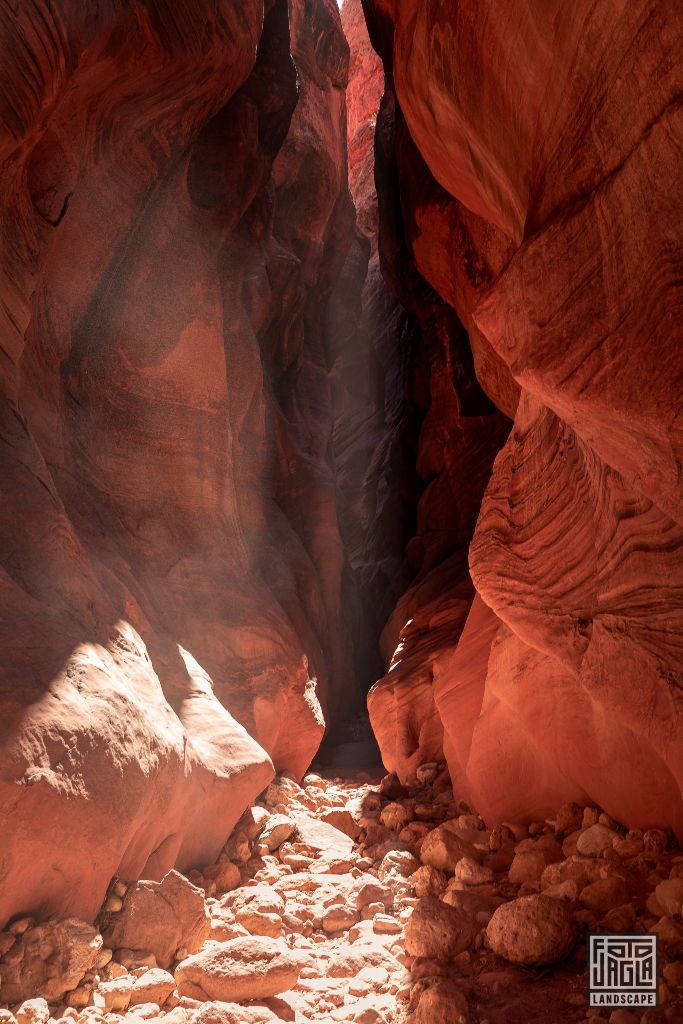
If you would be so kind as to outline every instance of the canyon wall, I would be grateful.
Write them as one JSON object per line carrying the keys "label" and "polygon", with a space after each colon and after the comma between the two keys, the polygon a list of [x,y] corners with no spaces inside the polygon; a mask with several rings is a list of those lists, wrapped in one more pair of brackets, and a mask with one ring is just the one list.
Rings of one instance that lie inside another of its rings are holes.
{"label": "canyon wall", "polygon": [[[468,613],[470,590],[448,577],[448,558],[430,573],[439,602],[420,622],[409,596],[399,604],[386,652],[403,626],[390,671],[371,691],[369,706],[386,765],[408,775],[417,760],[445,749],[458,796],[472,801],[488,820],[539,818],[565,799],[588,800],[634,826],[666,825],[683,834],[683,513],[681,468],[683,361],[680,327],[681,147],[681,18],[674,0],[594,3],[438,3],[434,0],[363,0],[373,44],[383,58],[388,86],[377,128],[378,165],[389,163],[398,183],[402,219],[414,265],[466,327],[478,382],[499,410],[515,419],[486,488],[468,556],[476,596]],[[419,443],[425,465],[442,450],[455,451],[426,436],[429,414]],[[422,651],[412,660],[410,637],[422,628]],[[459,503],[450,498],[448,523],[462,516]],[[393,228],[380,221],[380,238],[393,242]]]}
{"label": "canyon wall", "polygon": [[0,361],[2,464],[0,611],[0,924],[15,912],[70,913],[92,919],[111,876],[157,878],[175,864],[184,869],[213,860],[236,820],[277,769],[301,775],[318,747],[327,716],[348,703],[352,682],[342,600],[345,558],[337,524],[331,445],[334,415],[326,349],[331,303],[355,233],[346,177],[345,98],[348,54],[335,1],[216,0],[198,7],[180,0],[135,0],[129,4],[30,1],[18,12],[0,11],[6,71],[1,88],[2,226]]}

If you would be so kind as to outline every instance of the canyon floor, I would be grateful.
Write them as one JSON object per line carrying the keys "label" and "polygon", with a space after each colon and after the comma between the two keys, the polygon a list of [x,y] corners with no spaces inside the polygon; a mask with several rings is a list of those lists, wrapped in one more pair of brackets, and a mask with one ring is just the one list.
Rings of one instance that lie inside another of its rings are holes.
{"label": "canyon floor", "polygon": [[[217,863],[185,876],[173,870],[160,882],[114,880],[94,928],[73,918],[62,921],[15,920],[0,936],[0,1024],[136,1024],[163,1019],[164,1024],[263,1024],[346,1021],[361,1024],[526,1024],[530,1019],[547,1024],[607,1020],[612,1024],[675,1022],[683,1018],[683,856],[671,837],[659,830],[627,832],[597,808],[564,805],[553,819],[526,828],[498,826],[491,831],[471,809],[456,801],[443,763],[423,764],[406,787],[393,775],[381,775],[362,724],[300,783],[279,775],[239,822]],[[658,933],[662,968],[658,1010],[588,1010],[586,998],[586,936],[589,931]]]}

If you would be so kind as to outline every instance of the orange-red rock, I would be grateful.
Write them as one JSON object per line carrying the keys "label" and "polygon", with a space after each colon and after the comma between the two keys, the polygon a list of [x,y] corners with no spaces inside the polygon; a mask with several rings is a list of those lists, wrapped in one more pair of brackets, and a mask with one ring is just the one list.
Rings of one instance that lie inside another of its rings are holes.
{"label": "orange-red rock", "polygon": [[343,564],[329,451],[333,417],[327,381],[325,324],[330,294],[353,234],[353,213],[346,182],[344,91],[348,54],[334,3],[267,3],[218,0],[207,8],[171,1],[31,3],[2,11],[3,60],[0,314],[0,415],[2,474],[0,573],[0,875],[0,922],[18,911],[71,912],[92,920],[111,876],[159,878],[173,865],[186,869],[213,861],[238,816],[278,769],[303,774],[323,734],[321,703],[332,708],[349,681],[341,601]]}
{"label": "orange-red rock", "polygon": [[[456,310],[468,330],[479,382],[499,408],[516,418],[483,500],[469,557],[473,582],[492,615],[475,606],[460,656],[452,651],[463,625],[452,630],[450,669],[444,658],[430,706],[419,657],[401,681],[401,701],[372,692],[371,707],[388,764],[406,772],[425,731],[436,737],[435,715],[443,729],[451,772],[487,819],[527,818],[547,813],[564,800],[589,800],[630,825],[683,827],[683,737],[681,689],[683,546],[680,472],[683,353],[678,330],[681,199],[675,184],[680,157],[675,127],[679,114],[683,26],[675,3],[592,4],[467,2],[457,4],[367,2],[372,41],[382,55],[417,156],[394,151],[403,215],[412,225],[412,249],[418,269]],[[422,635],[425,646],[442,625],[437,618]]]}

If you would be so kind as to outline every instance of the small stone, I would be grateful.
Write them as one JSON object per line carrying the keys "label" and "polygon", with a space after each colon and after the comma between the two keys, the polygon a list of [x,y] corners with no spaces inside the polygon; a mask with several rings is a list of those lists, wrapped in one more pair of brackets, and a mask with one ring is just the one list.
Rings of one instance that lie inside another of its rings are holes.
{"label": "small stone", "polygon": [[79,986],[66,994],[66,998],[67,1006],[76,1009],[84,1008],[89,1005],[93,987],[92,983],[86,983]]}
{"label": "small stone", "polygon": [[269,817],[260,833],[259,842],[265,845],[267,851],[271,852],[275,850],[295,833],[296,829],[295,822],[290,818],[281,814],[274,814]]}
{"label": "small stone", "polygon": [[463,912],[453,908],[435,898],[428,897],[418,902],[405,929],[405,949],[412,956],[425,957],[442,960],[449,960],[470,947],[478,930],[476,924]]}
{"label": "small stone", "polygon": [[683,913],[683,878],[676,877],[660,882],[655,889],[655,897],[664,914],[671,916]]}
{"label": "small stone", "polygon": [[8,929],[13,935],[17,936],[22,935],[35,923],[33,918],[29,917],[23,917],[16,920],[9,925]]}
{"label": "small stone", "polygon": [[515,835],[509,827],[503,824],[494,827],[491,831],[489,838],[489,847],[492,851],[497,852],[508,846],[515,844]]}
{"label": "small stone", "polygon": [[419,766],[416,770],[415,775],[418,782],[423,785],[433,782],[436,778],[438,774],[438,766],[436,762],[428,762]]}
{"label": "small stone", "polygon": [[575,880],[568,879],[564,881],[548,887],[544,889],[544,894],[552,898],[564,900],[568,902],[573,902],[579,899],[579,888]]}
{"label": "small stone", "polygon": [[666,833],[660,829],[651,829],[644,832],[642,838],[645,850],[651,853],[659,855],[665,852],[668,844],[668,838]]}
{"label": "small stone", "polygon": [[386,914],[386,906],[382,903],[370,903],[362,908],[360,914],[361,920],[371,920],[378,914]]}
{"label": "small stone", "polygon": [[[280,1024],[281,1019],[265,1006],[246,1006],[230,1001],[210,1001],[199,1005],[191,1014],[189,1021],[181,1024],[225,1024]],[[169,1014],[162,1018],[164,1024],[169,1024]]]}
{"label": "small stone", "polygon": [[383,858],[378,869],[378,875],[381,881],[391,878],[408,878],[421,864],[409,851],[391,850]]}
{"label": "small stone", "polygon": [[130,1002],[133,980],[130,975],[126,974],[108,981],[100,982],[93,994],[93,1000],[96,1006],[100,1006],[109,1011],[119,1011],[126,1010]]}
{"label": "small stone", "polygon": [[600,814],[600,812],[597,808],[591,807],[586,807],[583,811],[581,826],[584,830],[598,823]]}
{"label": "small stone", "polygon": [[494,873],[490,868],[483,866],[473,859],[469,857],[463,857],[456,865],[454,871],[454,878],[468,885],[479,885],[491,882],[494,878]]}
{"label": "small stone", "polygon": [[[23,1002],[15,1012],[15,1016],[18,1024],[47,1024],[50,1017],[50,1013],[47,1001],[43,998],[31,998]],[[17,932],[17,934],[23,934],[23,932]]]}
{"label": "small stone", "polygon": [[679,944],[683,944],[683,923],[680,922],[669,916],[662,916],[649,930],[651,933],[659,935],[660,939],[665,943],[675,946]]}
{"label": "small stone", "polygon": [[228,859],[233,862],[244,864],[248,862],[251,856],[251,849],[250,842],[246,834],[240,830],[235,830],[226,843],[224,848],[224,852]]}
{"label": "small stone", "polygon": [[357,912],[350,907],[342,906],[333,906],[328,909],[322,919],[322,926],[325,932],[332,933],[348,929],[358,922],[359,916]]}
{"label": "small stone", "polygon": [[549,964],[563,960],[575,946],[579,934],[571,911],[565,903],[544,895],[527,895],[502,905],[494,913],[487,927],[486,936],[490,948],[499,955],[514,963],[525,964]]}
{"label": "small stone", "polygon": [[320,817],[323,822],[331,825],[354,840],[358,839],[361,831],[360,825],[356,821],[351,813],[345,809],[333,808],[322,813]]}
{"label": "small stone", "polygon": [[641,853],[645,847],[642,839],[625,837],[617,837],[613,842],[613,848],[620,858],[624,859],[634,857]]}
{"label": "small stone", "polygon": [[[466,997],[456,981],[446,977],[429,978],[428,984],[415,996],[419,1000],[413,1014],[410,1018],[411,1024],[469,1024],[474,1019],[470,1016]],[[478,1018],[483,1024],[484,1018]]]}
{"label": "small stone", "polygon": [[141,968],[155,968],[158,966],[155,955],[145,950],[134,950],[124,947],[115,950],[114,959],[130,972]]}
{"label": "small stone", "polygon": [[389,979],[389,973],[384,967],[378,967],[366,966],[361,969],[355,977],[351,979],[348,987],[349,991],[352,995],[364,995],[370,992],[376,992],[383,988],[387,983]]}
{"label": "small stone", "polygon": [[675,961],[675,962],[665,965],[663,969],[663,975],[668,985],[673,988],[683,988],[683,961]]}
{"label": "small stone", "polygon": [[159,968],[155,968],[145,972],[133,982],[130,1000],[130,1005],[135,1006],[146,1003],[155,1003],[162,1007],[175,988],[175,979],[170,973]]}
{"label": "small stone", "polygon": [[205,868],[204,873],[205,878],[215,883],[215,889],[218,894],[224,894],[237,888],[241,882],[241,877],[239,868],[229,860],[225,859]]}
{"label": "small stone", "polygon": [[581,855],[591,857],[599,857],[603,854],[605,850],[612,848],[614,840],[618,838],[618,834],[611,829],[604,825],[596,823],[583,831],[578,838],[577,843],[577,850]]}
{"label": "small stone", "polygon": [[129,972],[122,964],[115,962],[110,962],[104,969],[102,973],[103,975],[103,980],[112,980],[119,977],[123,977],[127,976]]}
{"label": "small stone", "polygon": [[160,1008],[158,1004],[154,1003],[142,1003],[135,1006],[134,1011],[129,1012],[124,1019],[125,1024],[135,1024],[135,1020],[151,1020],[159,1016],[160,1012]]}
{"label": "small stone", "polygon": [[583,808],[577,803],[573,802],[569,802],[562,805],[556,813],[554,825],[556,833],[563,835],[568,834],[576,830],[581,828],[583,817]]}
{"label": "small stone", "polygon": [[355,883],[352,891],[351,899],[358,910],[371,903],[380,902],[390,906],[393,902],[393,893],[391,888],[369,874],[362,874]]}
{"label": "small stone", "polygon": [[421,898],[427,896],[438,896],[445,890],[447,882],[447,877],[445,873],[429,865],[421,865],[413,874],[409,876],[409,882],[413,885],[417,897]]}
{"label": "small stone", "polygon": [[609,910],[600,922],[600,927],[604,930],[615,934],[626,933],[634,930],[636,919],[635,909],[631,903],[626,903],[621,906]]}
{"label": "small stone", "polygon": [[509,882],[516,885],[539,881],[548,863],[543,850],[539,848],[516,852],[508,873]]}
{"label": "small stone", "polygon": [[223,943],[208,943],[197,953],[178,964],[174,973],[179,994],[203,1000],[215,1000],[229,1002],[270,997],[294,987],[303,964],[300,956],[288,948],[283,942],[269,938],[252,936]]}
{"label": "small stone", "polygon": [[372,923],[374,932],[378,934],[399,934],[402,930],[402,925],[396,918],[390,915],[380,913],[375,915]]}
{"label": "small stone", "polygon": [[628,892],[624,880],[618,876],[611,876],[591,883],[582,889],[579,898],[583,906],[597,913],[606,913],[625,904],[628,898]]}
{"label": "small stone", "polygon": [[441,825],[430,832],[423,841],[420,850],[420,858],[423,863],[449,873],[453,872],[459,860],[466,856],[478,861],[482,860],[482,854],[470,843],[460,838],[450,829],[445,825]]}
{"label": "small stone", "polygon": [[111,962],[113,955],[113,951],[107,947],[103,947],[98,954],[94,965],[95,969],[101,969],[107,966]]}
{"label": "small stone", "polygon": [[388,829],[398,832],[408,824],[411,819],[411,815],[408,809],[400,803],[393,802],[386,805],[382,810],[380,814],[380,822]]}

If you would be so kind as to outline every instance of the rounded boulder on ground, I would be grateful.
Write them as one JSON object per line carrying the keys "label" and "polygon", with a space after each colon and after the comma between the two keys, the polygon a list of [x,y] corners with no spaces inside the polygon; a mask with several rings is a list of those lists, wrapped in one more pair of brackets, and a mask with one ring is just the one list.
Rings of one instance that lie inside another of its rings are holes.
{"label": "rounded boulder on ground", "polygon": [[563,959],[574,949],[578,936],[578,930],[573,914],[565,903],[548,896],[535,894],[521,897],[499,907],[492,916],[486,931],[487,944],[497,954],[514,963],[533,965],[551,964]]}
{"label": "rounded boulder on ground", "polygon": [[404,942],[406,951],[413,956],[445,960],[451,959],[470,947],[478,930],[476,925],[468,915],[432,897],[428,897],[417,902],[405,929]]}
{"label": "rounded boulder on ground", "polygon": [[204,1001],[209,1000],[228,1002],[271,997],[296,986],[303,963],[301,955],[290,950],[283,942],[265,937],[249,936],[222,943],[209,942],[197,953],[178,964],[174,974],[179,994]]}

